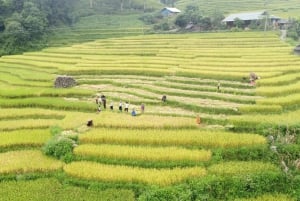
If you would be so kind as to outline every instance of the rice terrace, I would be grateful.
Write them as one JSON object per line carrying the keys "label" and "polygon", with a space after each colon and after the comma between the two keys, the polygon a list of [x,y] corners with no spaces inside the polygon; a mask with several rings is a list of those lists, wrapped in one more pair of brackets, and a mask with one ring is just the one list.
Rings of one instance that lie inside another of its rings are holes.
{"label": "rice terrace", "polygon": [[[187,31],[158,30],[138,19],[140,11],[127,8],[125,0],[124,11],[135,13],[109,16],[103,11],[109,3],[96,10],[99,14],[83,17],[70,28],[57,29],[48,39],[47,46],[17,53],[1,54],[0,63],[0,201],[25,201],[29,200],[60,201],[94,200],[109,201],[155,201],[159,200],[172,201],[228,200],[243,201],[295,201],[300,200],[300,59],[293,51],[298,41],[282,40],[278,29],[233,30]],[[270,10],[279,15],[288,16],[289,8],[294,17],[299,12],[296,1],[286,1],[287,8],[281,10],[276,7],[285,4],[278,0],[268,5]],[[212,1],[207,12],[214,12],[214,5],[223,6],[226,13],[245,10],[246,4],[253,10],[258,9],[258,3],[244,2],[239,9],[235,5],[232,9],[223,1]],[[74,79],[73,86],[67,87],[55,81],[59,77]],[[168,1],[150,1],[156,11]],[[182,9],[194,1],[180,0],[175,5]],[[97,8],[98,3],[78,1],[89,9]],[[95,25],[89,30],[84,28],[84,24]],[[7,37],[4,30],[2,36],[0,19],[0,37]],[[207,5],[202,1],[198,1],[200,6]],[[146,5],[141,4],[143,9],[144,14]],[[116,18],[120,24],[114,24]],[[174,16],[167,19],[174,21]]]}

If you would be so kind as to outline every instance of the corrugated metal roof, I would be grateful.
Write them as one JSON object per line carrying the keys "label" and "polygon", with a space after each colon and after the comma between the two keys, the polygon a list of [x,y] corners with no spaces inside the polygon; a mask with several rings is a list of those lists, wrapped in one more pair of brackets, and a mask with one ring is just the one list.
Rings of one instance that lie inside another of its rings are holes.
{"label": "corrugated metal roof", "polygon": [[235,21],[236,17],[237,18],[244,21],[249,20],[256,20],[263,19],[265,14],[266,14],[266,11],[258,11],[256,12],[239,13],[229,15],[229,16],[224,19],[223,22],[228,22]]}
{"label": "corrugated metal roof", "polygon": [[167,10],[174,13],[179,13],[182,12],[178,9],[176,8],[166,7],[162,10]]}

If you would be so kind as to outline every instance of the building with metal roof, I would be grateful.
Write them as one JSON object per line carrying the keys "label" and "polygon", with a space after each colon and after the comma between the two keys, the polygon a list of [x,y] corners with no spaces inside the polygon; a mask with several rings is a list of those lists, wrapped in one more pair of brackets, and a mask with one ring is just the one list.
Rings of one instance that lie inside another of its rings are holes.
{"label": "building with metal roof", "polygon": [[164,16],[169,16],[177,14],[181,12],[179,9],[175,8],[166,7],[161,10],[161,14]]}
{"label": "building with metal roof", "polygon": [[250,12],[246,12],[240,13],[231,14],[225,18],[225,19],[221,21],[225,23],[229,26],[233,26],[235,20],[236,21],[238,19],[245,22],[244,23],[245,25],[249,25],[252,21],[256,21],[266,19],[267,16],[270,21],[271,19],[271,23],[273,23],[278,21],[282,18],[277,17],[273,15],[268,15],[267,11],[263,10],[263,11]]}

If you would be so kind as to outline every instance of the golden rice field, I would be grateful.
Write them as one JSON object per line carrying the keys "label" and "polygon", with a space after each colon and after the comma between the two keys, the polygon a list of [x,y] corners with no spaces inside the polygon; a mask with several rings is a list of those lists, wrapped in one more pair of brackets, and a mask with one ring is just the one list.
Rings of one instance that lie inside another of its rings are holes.
{"label": "golden rice field", "polygon": [[206,169],[199,167],[188,168],[160,169],[148,169],[135,167],[135,168],[123,166],[104,165],[104,164],[89,162],[81,161],[83,162],[74,162],[65,166],[64,167],[64,171],[69,175],[76,177],[94,180],[111,181],[139,182],[150,184],[164,185],[168,185],[179,182],[188,178],[195,177],[201,177],[206,175]]}
{"label": "golden rice field", "polygon": [[155,148],[147,146],[143,147],[139,146],[132,146],[110,145],[100,145],[86,144],[78,146],[74,150],[74,154],[80,156],[105,158],[124,159],[132,160],[151,161],[193,161],[197,162],[202,161],[209,161],[211,158],[211,152],[204,150],[191,150],[175,147],[171,147]]}
{"label": "golden rice field", "polygon": [[79,136],[80,142],[84,143],[101,144],[103,143],[114,144],[148,145],[175,146],[194,146],[212,148],[218,148],[222,147],[224,148],[249,146],[264,145],[267,143],[265,137],[256,134],[234,133],[227,132],[221,131],[199,130],[175,130],[149,129],[145,130],[119,129],[94,129],[83,134]]}
{"label": "golden rice field", "polygon": [[60,170],[63,166],[64,164],[60,161],[55,160],[51,158],[45,156],[40,152],[42,151],[34,150],[26,150],[22,151],[12,151],[4,153],[0,153],[0,173],[1,175],[6,174],[18,174],[34,172],[45,172],[43,173]]}
{"label": "golden rice field", "polygon": [[[283,167],[281,159],[277,153],[272,152],[268,138],[268,130],[279,127],[288,128],[292,127],[295,134],[299,135],[299,87],[300,57],[293,55],[291,46],[278,38],[275,32],[243,32],[231,33],[157,34],[101,39],[69,46],[48,48],[38,52],[28,52],[21,55],[2,56],[0,60],[0,178],[9,175],[16,178],[28,174],[46,175],[53,171],[62,182],[86,187],[90,185],[104,188],[132,189],[139,185],[139,190],[135,189],[136,197],[152,186],[164,187],[185,184],[191,185],[211,177],[255,178],[265,172],[281,176]],[[42,154],[41,147],[53,138],[52,128],[60,128],[66,136],[76,140],[73,152],[66,163]],[[59,75],[72,75],[77,83],[76,87],[59,89],[53,87],[54,79]],[[97,113],[96,96],[106,95],[107,108]],[[249,75],[253,71],[260,77],[255,86],[249,84]],[[129,103],[129,112],[124,112],[125,102]],[[92,127],[85,126],[90,119],[94,122]],[[260,194],[265,201],[270,197],[266,191],[266,196]],[[285,200],[284,193],[275,197]],[[130,116],[133,109],[137,112],[137,116]],[[166,103],[161,100],[163,95],[167,96]],[[141,111],[141,104],[145,104],[145,112]],[[120,101],[124,110],[119,112]],[[296,139],[292,145],[298,145]],[[113,104],[113,111],[108,107]]]}

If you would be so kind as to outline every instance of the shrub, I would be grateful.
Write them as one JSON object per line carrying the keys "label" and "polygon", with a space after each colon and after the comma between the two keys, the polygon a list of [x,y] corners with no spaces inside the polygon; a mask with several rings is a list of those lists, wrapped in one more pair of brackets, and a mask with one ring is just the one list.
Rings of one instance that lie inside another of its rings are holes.
{"label": "shrub", "polygon": [[72,152],[74,147],[76,146],[76,142],[73,140],[64,136],[55,136],[47,142],[43,148],[43,152],[47,155],[52,156],[58,159],[64,160],[65,162],[69,162],[72,160],[73,156]]}
{"label": "shrub", "polygon": [[290,193],[295,189],[294,185],[297,185],[297,182],[287,183],[287,176],[277,172],[265,172],[263,173],[255,173],[250,175],[242,176],[227,176],[223,177],[217,176],[209,176],[204,178],[191,180],[186,183],[177,186],[161,188],[160,189],[154,188],[150,189],[142,194],[138,199],[140,201],[146,201],[169,200],[173,201],[182,200],[188,201],[195,200],[215,201],[213,200],[234,200],[235,198],[254,197],[262,195],[268,193],[283,193],[295,196],[295,193]]}

